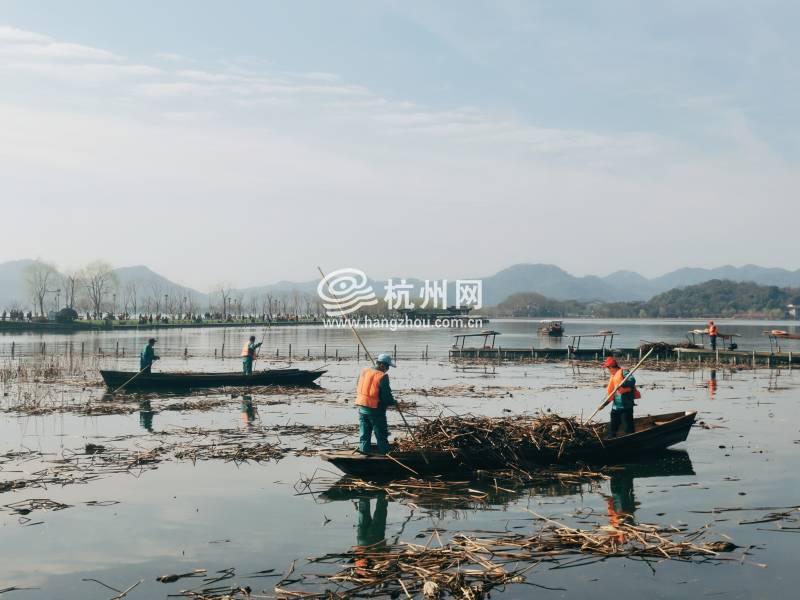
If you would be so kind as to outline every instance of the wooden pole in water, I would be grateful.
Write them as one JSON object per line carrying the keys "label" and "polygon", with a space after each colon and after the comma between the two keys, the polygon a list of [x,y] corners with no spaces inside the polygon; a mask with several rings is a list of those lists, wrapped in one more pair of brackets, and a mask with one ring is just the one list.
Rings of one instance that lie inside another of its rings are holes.
{"label": "wooden pole in water", "polygon": [[13,359],[15,355],[15,342],[12,342],[11,347],[11,358]]}

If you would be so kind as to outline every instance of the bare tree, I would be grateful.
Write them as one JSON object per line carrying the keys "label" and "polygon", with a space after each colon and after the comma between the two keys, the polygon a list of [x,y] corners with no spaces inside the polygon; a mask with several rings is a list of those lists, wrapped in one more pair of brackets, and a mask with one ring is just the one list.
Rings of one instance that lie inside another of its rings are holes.
{"label": "bare tree", "polygon": [[61,276],[61,287],[64,293],[65,301],[65,308],[74,309],[77,304],[77,296],[81,288],[84,284],[81,273],[80,271],[69,271]]}
{"label": "bare tree", "polygon": [[95,315],[102,315],[103,304],[107,295],[116,288],[117,280],[116,276],[113,271],[111,265],[102,261],[95,261],[87,266],[83,273],[84,283],[91,307]]}
{"label": "bare tree", "polygon": [[222,304],[221,310],[222,318],[226,319],[232,292],[232,286],[225,283],[220,283],[215,286],[212,291],[212,294],[218,294],[221,300]]}
{"label": "bare tree", "polygon": [[27,287],[36,308],[41,316],[45,316],[44,306],[44,302],[48,292],[48,285],[50,285],[56,280],[57,274],[55,267],[51,264],[37,260],[29,265],[25,270],[25,278]]}
{"label": "bare tree", "polygon": [[161,313],[162,300],[164,293],[164,288],[161,282],[156,279],[151,279],[149,282],[150,297],[149,298],[152,311],[157,314]]}
{"label": "bare tree", "polygon": [[124,312],[128,314],[137,314],[138,310],[138,297],[140,282],[134,279],[129,281],[124,284],[122,292],[123,296]]}

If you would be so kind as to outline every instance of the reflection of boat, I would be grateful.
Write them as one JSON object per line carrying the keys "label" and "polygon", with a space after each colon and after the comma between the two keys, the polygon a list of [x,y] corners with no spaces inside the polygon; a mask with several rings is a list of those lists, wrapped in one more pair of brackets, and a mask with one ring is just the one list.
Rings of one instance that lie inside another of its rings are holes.
{"label": "reflection of boat", "polygon": [[564,330],[562,322],[555,320],[542,320],[538,329],[539,335],[555,337],[559,337],[563,336]]}
{"label": "reflection of boat", "polygon": [[[583,492],[586,484],[562,478],[545,481],[523,482],[503,481],[499,486],[494,478],[470,478],[453,482],[446,487],[436,485],[429,488],[423,485],[426,480],[407,479],[409,494],[403,494],[404,481],[394,481],[392,487],[397,493],[388,498],[392,501],[410,501],[420,507],[430,509],[451,508],[470,508],[480,505],[507,505],[527,493],[551,497],[575,495]],[[695,474],[688,452],[681,450],[666,450],[634,463],[615,466],[609,474],[612,495],[617,494],[625,504],[622,508],[628,508],[628,501],[632,496],[631,490],[635,479],[652,477],[691,476]],[[358,479],[345,476],[320,493],[318,499],[329,502],[344,501],[364,498],[385,497],[385,489],[378,485],[370,486],[358,485]],[[435,482],[440,484],[444,482],[437,478]]]}
{"label": "reflection of boat", "polygon": [[109,389],[116,389],[125,384],[125,389],[177,389],[208,388],[232,386],[240,387],[253,386],[278,385],[300,386],[309,385],[324,374],[326,370],[273,369],[255,372],[251,375],[233,372],[199,373],[154,373],[138,375],[134,372],[101,370],[101,376]]}
{"label": "reflection of boat", "polygon": [[[588,444],[573,452],[567,451],[559,458],[553,451],[543,451],[523,457],[532,464],[546,464],[581,461],[591,464],[605,463],[624,460],[629,457],[660,451],[686,440],[697,413],[693,411],[688,411],[641,417],[634,419],[635,429],[633,433]],[[366,455],[348,451],[340,451],[321,454],[321,458],[331,463],[347,474],[369,479],[398,477],[442,475],[481,469],[496,469],[506,467],[496,458],[480,452],[471,453],[463,448],[452,452],[437,450],[425,451],[424,456],[419,452],[393,452],[390,457],[373,454]],[[595,427],[599,437],[606,431],[607,425],[598,423]]]}

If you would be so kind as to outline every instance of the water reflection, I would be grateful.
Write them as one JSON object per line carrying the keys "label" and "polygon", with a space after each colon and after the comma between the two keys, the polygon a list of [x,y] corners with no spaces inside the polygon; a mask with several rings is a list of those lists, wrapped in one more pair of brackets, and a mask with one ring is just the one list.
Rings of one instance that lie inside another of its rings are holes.
{"label": "water reflection", "polygon": [[709,399],[714,399],[717,389],[717,372],[714,368],[710,372],[710,376],[707,384],[708,390]]}
{"label": "water reflection", "polygon": [[149,432],[153,432],[153,421],[155,413],[152,408],[150,400],[146,399],[139,402],[139,421],[142,428]]}
{"label": "water reflection", "polygon": [[[453,482],[451,487],[442,487],[440,480],[432,480],[436,483],[428,488],[420,480],[397,481],[390,483],[387,488],[392,492],[387,496],[385,489],[376,484],[354,485],[354,478],[343,477],[319,494],[319,499],[330,502],[379,498],[393,502],[413,501],[414,506],[433,511],[452,509],[474,509],[484,507],[508,506],[526,496],[562,497],[583,494],[587,488],[600,492],[598,484],[592,481],[562,478],[532,483],[517,483],[501,482],[491,477]],[[609,473],[609,494],[599,493],[606,499],[609,513],[620,519],[633,517],[639,505],[635,497],[635,480],[654,477],[691,476],[695,474],[691,460],[687,452],[683,450],[667,450],[644,460],[616,466]],[[406,485],[411,492],[406,495],[401,492]]]}
{"label": "water reflection", "polygon": [[357,502],[358,516],[356,544],[354,551],[356,555],[355,566],[360,569],[367,569],[370,565],[369,555],[386,547],[386,526],[388,510],[388,501],[385,494],[379,492],[375,499],[375,512],[371,512],[371,498],[358,498]]}
{"label": "water reflection", "polygon": [[248,395],[243,395],[240,410],[241,417],[243,424],[250,428],[252,427],[255,420],[258,415],[257,410],[252,400],[252,397]]}

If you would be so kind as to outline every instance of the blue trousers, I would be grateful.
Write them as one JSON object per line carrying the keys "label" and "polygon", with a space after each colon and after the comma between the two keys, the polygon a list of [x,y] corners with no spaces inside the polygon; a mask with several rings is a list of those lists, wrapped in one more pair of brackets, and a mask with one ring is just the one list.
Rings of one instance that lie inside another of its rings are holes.
{"label": "blue trousers", "polygon": [[253,366],[253,359],[249,357],[244,357],[242,360],[243,375],[251,375]]}
{"label": "blue trousers", "polygon": [[608,437],[615,437],[620,426],[622,426],[623,434],[629,434],[634,432],[634,425],[633,408],[623,409],[611,409],[610,420],[608,430]]}
{"label": "blue trousers", "polygon": [[371,440],[373,431],[376,439],[378,453],[383,454],[387,454],[390,449],[388,441],[388,437],[389,433],[385,410],[375,410],[374,412],[368,413],[359,412],[359,432],[360,436],[359,445],[359,450],[363,453],[369,453],[371,449]]}

